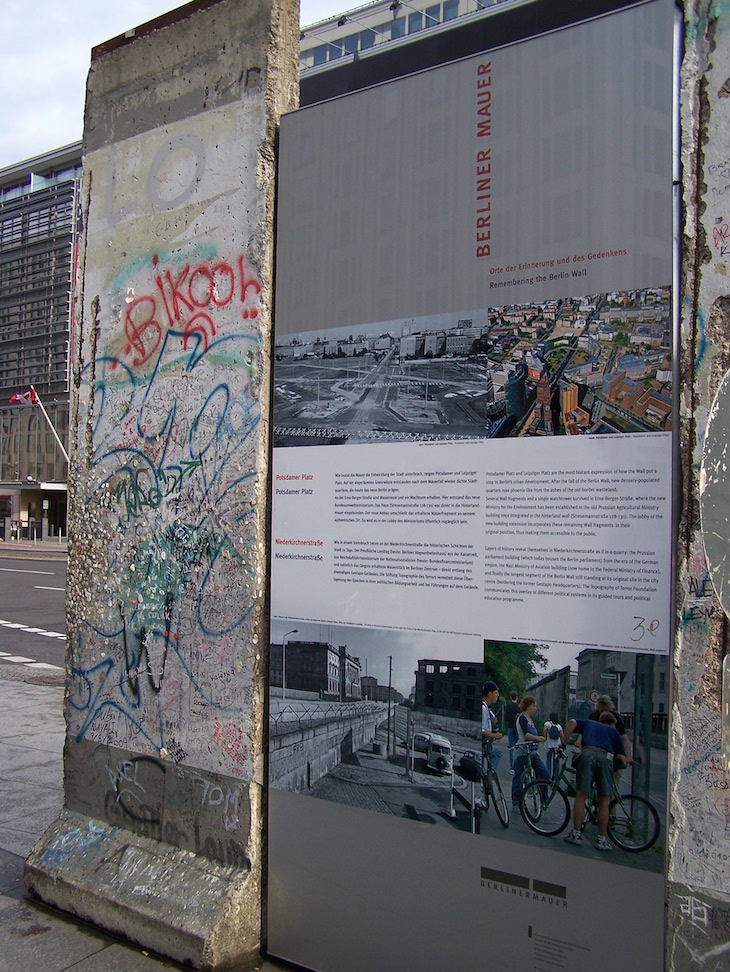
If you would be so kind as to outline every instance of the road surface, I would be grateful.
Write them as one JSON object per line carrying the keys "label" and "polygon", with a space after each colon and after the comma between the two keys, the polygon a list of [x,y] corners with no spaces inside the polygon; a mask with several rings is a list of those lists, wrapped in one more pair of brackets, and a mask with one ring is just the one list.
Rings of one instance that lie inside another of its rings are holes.
{"label": "road surface", "polygon": [[65,606],[66,560],[44,560],[33,558],[4,558],[0,557],[0,665],[11,665],[41,671],[63,670],[65,651]]}

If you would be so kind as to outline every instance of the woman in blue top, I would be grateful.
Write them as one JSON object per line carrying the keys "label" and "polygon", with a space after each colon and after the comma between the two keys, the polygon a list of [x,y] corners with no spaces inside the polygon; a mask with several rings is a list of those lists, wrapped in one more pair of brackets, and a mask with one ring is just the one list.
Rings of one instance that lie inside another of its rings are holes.
{"label": "woman in blue top", "polygon": [[526,748],[529,748],[531,761],[538,778],[546,780],[550,779],[549,771],[538,755],[538,743],[545,742],[545,736],[538,733],[534,720],[537,709],[537,701],[534,696],[528,695],[519,702],[521,712],[515,723],[518,744],[527,744],[520,748],[514,764],[515,774],[512,781],[512,801],[513,809],[519,809],[519,797],[522,786],[521,775],[527,764]]}

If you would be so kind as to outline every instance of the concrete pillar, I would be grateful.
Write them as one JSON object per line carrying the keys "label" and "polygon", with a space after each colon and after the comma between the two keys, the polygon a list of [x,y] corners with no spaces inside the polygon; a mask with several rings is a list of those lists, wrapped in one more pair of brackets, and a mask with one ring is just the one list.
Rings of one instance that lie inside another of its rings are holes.
{"label": "concrete pillar", "polygon": [[65,808],[28,857],[25,883],[42,899],[177,960],[210,970],[245,959],[258,950],[260,935],[264,777],[264,681],[268,636],[267,561],[269,408],[275,149],[279,114],[297,105],[299,13],[295,0],[199,0],[94,49],[88,82],[84,132],[83,207],[73,319],[66,721]]}
{"label": "concrete pillar", "polygon": [[669,909],[666,967],[675,971],[726,968],[730,957],[730,776],[721,749],[722,662],[727,651],[728,619],[715,590],[721,580],[708,559],[701,510],[707,480],[701,470],[711,404],[730,362],[730,75],[730,6],[704,1],[685,3],[684,48],[681,76],[681,259],[680,412],[679,445],[681,484],[677,571],[674,705],[671,744],[671,810],[668,859]]}

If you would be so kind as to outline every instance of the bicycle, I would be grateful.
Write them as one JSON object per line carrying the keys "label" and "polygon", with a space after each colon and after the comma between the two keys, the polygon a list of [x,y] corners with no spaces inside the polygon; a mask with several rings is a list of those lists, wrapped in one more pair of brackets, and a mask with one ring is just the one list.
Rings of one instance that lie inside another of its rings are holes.
{"label": "bicycle", "polygon": [[[553,782],[537,781],[529,784],[521,793],[520,810],[525,823],[535,832],[547,836],[554,836],[561,833],[567,826],[572,815],[568,797],[576,797],[577,790],[566,774],[574,771],[569,765],[564,751],[560,751],[558,758],[564,762]],[[614,781],[613,797],[609,804],[609,819],[607,836],[618,848],[634,853],[645,851],[655,844],[659,836],[661,826],[658,812],[649,800],[636,794],[621,794]],[[582,829],[589,823],[598,825],[598,797],[594,783],[586,802],[586,811]]]}
{"label": "bicycle", "polygon": [[483,746],[481,779],[484,795],[485,810],[489,810],[490,798],[493,805],[498,819],[504,828],[509,827],[509,814],[507,805],[497,773],[491,762],[492,744]]}
{"label": "bicycle", "polygon": [[521,756],[525,757],[526,763],[520,773],[519,779],[520,809],[522,805],[522,799],[527,789],[530,788],[529,800],[532,806],[532,814],[539,817],[541,798],[541,790],[549,785],[549,781],[539,776],[532,760],[539,757],[537,744],[532,742],[518,742],[510,749],[519,750]]}

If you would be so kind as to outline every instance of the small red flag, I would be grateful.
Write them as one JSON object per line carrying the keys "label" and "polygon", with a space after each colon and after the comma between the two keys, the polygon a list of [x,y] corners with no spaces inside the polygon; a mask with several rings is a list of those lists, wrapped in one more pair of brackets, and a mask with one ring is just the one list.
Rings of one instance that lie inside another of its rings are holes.
{"label": "small red flag", "polygon": [[23,394],[17,394],[12,396],[9,401],[10,404],[37,404],[38,400],[38,396],[34,389],[32,389]]}

